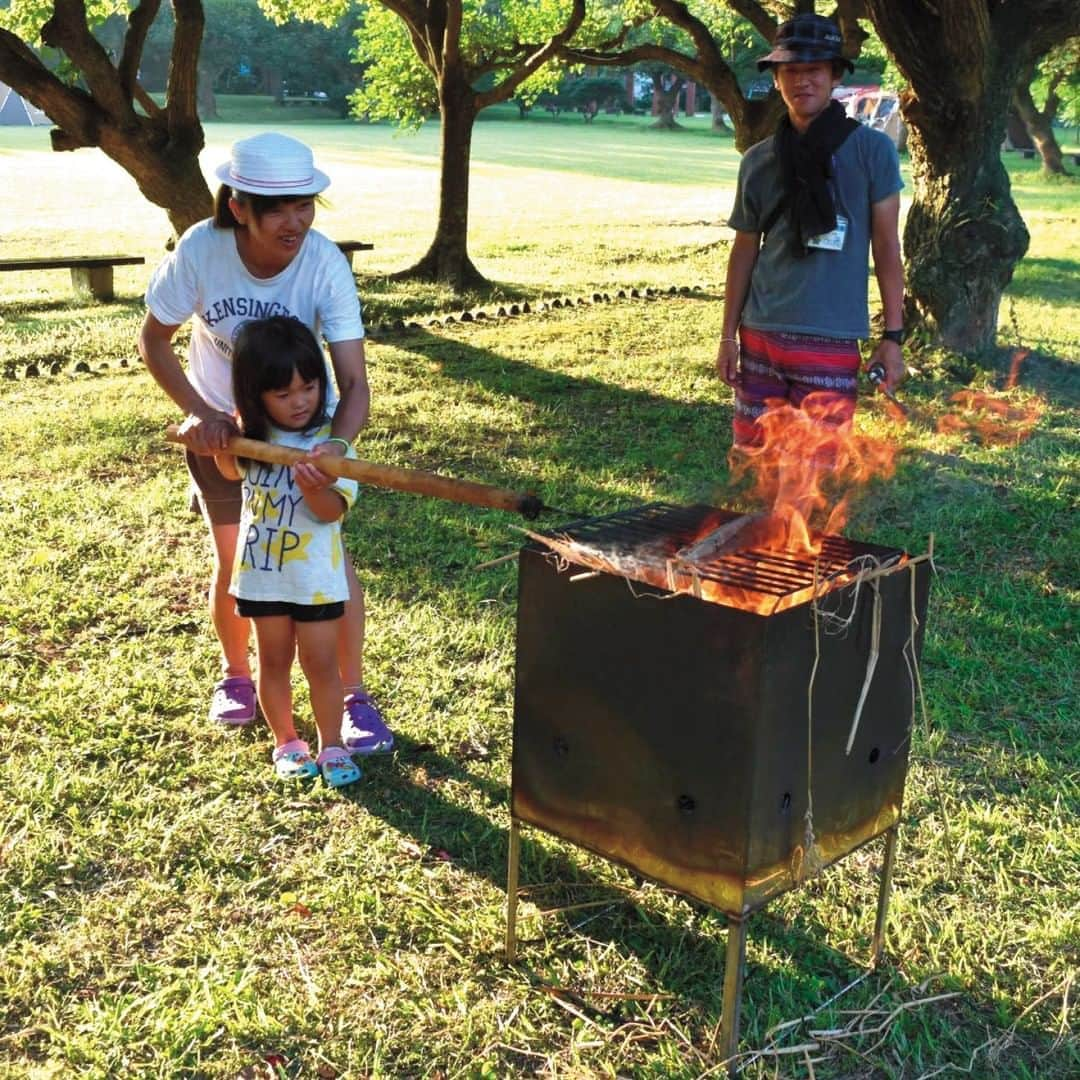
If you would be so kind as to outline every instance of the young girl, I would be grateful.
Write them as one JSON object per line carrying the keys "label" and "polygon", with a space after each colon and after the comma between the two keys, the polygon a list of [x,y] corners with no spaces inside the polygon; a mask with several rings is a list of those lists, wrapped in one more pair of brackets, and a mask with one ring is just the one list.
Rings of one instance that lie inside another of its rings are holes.
{"label": "young girl", "polygon": [[[220,453],[214,457],[224,477],[242,480],[243,508],[230,591],[236,598],[237,613],[254,621],[258,661],[258,698],[276,740],[272,759],[279,778],[302,779],[320,775],[336,788],[357,781],[362,774],[340,742],[343,688],[338,666],[338,624],[349,595],[339,521],[357,495],[357,481],[330,477],[307,461],[290,466],[272,465]],[[233,392],[243,436],[305,450],[327,440],[331,423],[326,414],[327,370],[321,350],[310,330],[295,318],[276,316],[245,322],[235,338],[232,365]],[[319,754],[313,759],[308,744],[298,737],[292,715],[291,668],[296,653],[308,683],[319,739]]]}

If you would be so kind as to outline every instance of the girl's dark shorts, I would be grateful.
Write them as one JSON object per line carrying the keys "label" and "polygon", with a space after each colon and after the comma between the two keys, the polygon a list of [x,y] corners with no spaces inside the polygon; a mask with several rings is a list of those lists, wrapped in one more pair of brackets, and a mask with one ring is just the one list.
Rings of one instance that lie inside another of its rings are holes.
{"label": "girl's dark shorts", "polygon": [[307,605],[278,601],[257,601],[236,598],[236,611],[239,616],[253,618],[276,616],[287,616],[298,622],[314,622],[336,620],[344,614],[344,601],[315,605]]}
{"label": "girl's dark shorts", "polygon": [[191,498],[190,507],[193,513],[200,514],[212,525],[238,524],[241,516],[242,498],[240,481],[231,481],[221,474],[212,456],[197,455],[188,450],[185,455],[189,473],[191,477]]}

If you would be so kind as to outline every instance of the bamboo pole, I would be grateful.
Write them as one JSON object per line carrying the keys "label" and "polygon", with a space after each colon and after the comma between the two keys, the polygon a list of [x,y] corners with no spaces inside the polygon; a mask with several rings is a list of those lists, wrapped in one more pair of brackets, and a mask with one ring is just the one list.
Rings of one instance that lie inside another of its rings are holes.
{"label": "bamboo pole", "polygon": [[[544,507],[540,499],[532,493],[520,493],[490,485],[477,483],[439,475],[428,471],[390,466],[359,459],[350,459],[328,454],[313,459],[320,469],[329,475],[350,478],[372,486],[434,497],[454,502],[519,513],[529,520],[535,518]],[[272,464],[293,465],[309,456],[305,451],[234,435],[228,442],[227,452],[236,456]],[[165,439],[172,443],[184,445],[177,424],[167,426]]]}

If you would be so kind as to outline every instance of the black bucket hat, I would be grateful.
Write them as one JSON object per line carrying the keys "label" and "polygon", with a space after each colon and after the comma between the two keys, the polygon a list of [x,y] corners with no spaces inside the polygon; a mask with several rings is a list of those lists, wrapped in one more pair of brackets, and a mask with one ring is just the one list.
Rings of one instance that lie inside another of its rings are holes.
{"label": "black bucket hat", "polygon": [[777,29],[772,52],[756,61],[759,71],[764,71],[775,64],[790,63],[804,63],[840,60],[851,73],[854,69],[852,62],[842,55],[843,38],[837,25],[830,19],[811,13],[804,13],[782,23]]}

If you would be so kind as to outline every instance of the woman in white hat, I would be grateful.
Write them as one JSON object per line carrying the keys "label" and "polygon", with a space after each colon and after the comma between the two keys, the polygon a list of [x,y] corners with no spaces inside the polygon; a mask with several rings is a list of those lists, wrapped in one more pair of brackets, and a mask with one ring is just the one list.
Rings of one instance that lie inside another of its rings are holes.
{"label": "woman in white hat", "polygon": [[[348,260],[331,240],[312,229],[317,196],[331,181],[315,165],[310,147],[283,134],[265,133],[234,143],[229,160],[215,171],[221,185],[215,199],[214,217],[190,228],[153,274],[146,295],[147,311],[139,338],[139,352],[157,382],[188,417],[182,428],[192,482],[193,506],[206,519],[213,543],[214,569],[209,595],[210,613],[222,650],[222,678],[213,689],[210,719],[224,725],[243,725],[254,720],[256,694],[249,661],[249,621],[238,616],[228,589],[238,539],[241,485],[223,478],[212,459],[236,432],[231,384],[232,343],[246,320],[274,315],[293,316],[326,342],[339,398],[333,409],[332,437],[315,451],[342,455],[368,420],[369,400],[360,305]],[[391,748],[394,739],[363,687],[364,601],[350,558],[345,559],[351,591],[339,639],[339,661],[345,693],[342,741],[354,753],[378,753]],[[179,326],[191,320],[191,336],[186,369],[172,347]]]}

